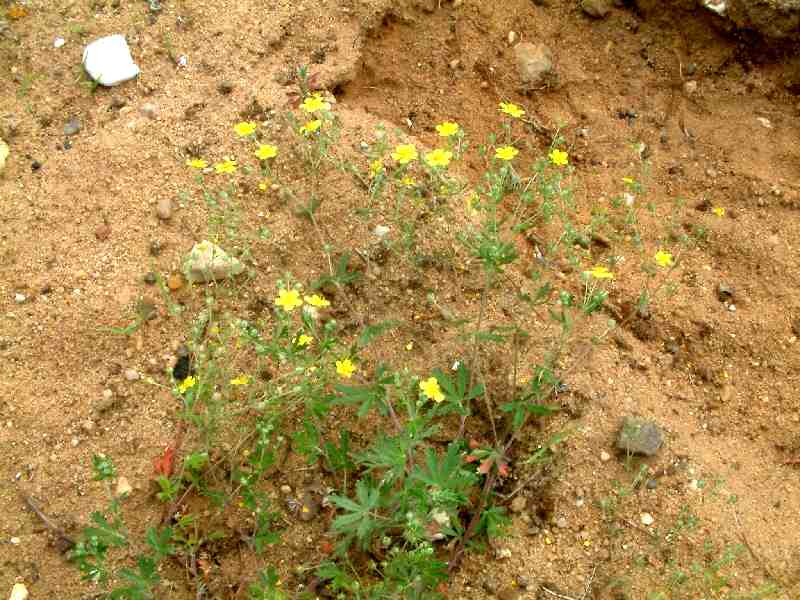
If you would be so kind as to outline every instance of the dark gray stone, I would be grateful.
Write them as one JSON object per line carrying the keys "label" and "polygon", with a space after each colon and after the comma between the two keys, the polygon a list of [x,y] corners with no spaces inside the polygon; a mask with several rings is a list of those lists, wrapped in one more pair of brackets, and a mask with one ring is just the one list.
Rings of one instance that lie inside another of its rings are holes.
{"label": "dark gray stone", "polygon": [[654,455],[663,444],[663,433],[659,427],[653,422],[634,417],[624,417],[617,438],[616,448],[628,454],[650,456]]}

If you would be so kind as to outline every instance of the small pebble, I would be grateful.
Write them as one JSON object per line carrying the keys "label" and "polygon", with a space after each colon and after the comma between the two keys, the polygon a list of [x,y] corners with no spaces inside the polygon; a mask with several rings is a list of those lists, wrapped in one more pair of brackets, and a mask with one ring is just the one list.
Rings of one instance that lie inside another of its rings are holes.
{"label": "small pebble", "polygon": [[288,485],[284,484],[280,488],[281,493],[288,495],[292,492],[292,488]]}
{"label": "small pebble", "polygon": [[515,513],[520,513],[524,511],[527,505],[527,500],[525,497],[517,495],[512,501],[510,506],[510,510]]}
{"label": "small pebble", "polygon": [[56,49],[60,48],[64,46],[66,42],[64,38],[60,37],[56,37],[54,41],[53,45]]}
{"label": "small pebble", "polygon": [[21,544],[21,539],[18,537],[11,537],[9,541],[12,545],[17,545]]}
{"label": "small pebble", "polygon": [[651,514],[647,513],[642,513],[640,516],[641,521],[643,525],[647,526],[651,526],[655,521],[654,517]]}
{"label": "small pebble", "polygon": [[16,303],[18,304],[22,304],[28,299],[25,295],[20,293],[16,293],[14,298]]}
{"label": "small pebble", "polygon": [[697,81],[689,80],[684,83],[684,90],[687,95],[693,95],[697,90],[698,86]]}
{"label": "small pebble", "polygon": [[167,279],[167,286],[171,291],[176,291],[182,288],[185,282],[183,275],[179,273],[172,273]]}
{"label": "small pebble", "polygon": [[217,89],[220,94],[225,95],[232,93],[234,86],[233,82],[228,80],[224,80],[217,84]]}
{"label": "small pebble", "polygon": [[21,583],[18,583],[13,586],[9,600],[27,600],[29,596],[28,590],[25,585]]}
{"label": "small pebble", "polygon": [[102,393],[102,398],[105,400],[110,400],[113,396],[114,395],[112,390],[110,389],[104,389]]}
{"label": "small pebble", "polygon": [[160,220],[165,221],[171,219],[173,211],[173,207],[171,198],[165,197],[160,199],[157,205],[156,210],[156,215]]}
{"label": "small pebble", "polygon": [[555,523],[557,528],[563,529],[567,528],[568,524],[568,520],[564,517],[560,517],[556,519]]}
{"label": "small pebble", "polygon": [[657,480],[653,479],[648,479],[646,483],[646,488],[650,490],[654,490],[656,489],[658,484]]}
{"label": "small pebble", "polygon": [[518,39],[518,34],[514,31],[509,31],[507,38],[508,42],[509,45],[513,45]]}
{"label": "small pebble", "polygon": [[601,461],[604,462],[608,462],[611,458],[611,454],[605,451],[601,451],[600,456]]}
{"label": "small pebble", "polygon": [[68,121],[64,127],[64,136],[71,136],[77,134],[81,129],[81,123],[77,118],[73,118]]}
{"label": "small pebble", "polygon": [[137,370],[133,369],[125,369],[124,376],[126,380],[131,382],[136,381],[141,377]]}
{"label": "small pebble", "polygon": [[462,62],[458,59],[454,59],[450,61],[449,65],[450,69],[455,70],[459,68]]}
{"label": "small pebble", "polygon": [[97,240],[101,241],[105,241],[110,237],[111,233],[111,228],[106,222],[97,226],[95,230],[95,236]]}
{"label": "small pebble", "polygon": [[160,110],[159,110],[158,106],[152,103],[145,103],[140,107],[139,112],[144,116],[150,119],[154,120],[158,118]]}
{"label": "small pebble", "polygon": [[157,281],[157,277],[155,273],[151,271],[151,272],[146,273],[143,279],[146,284],[150,285],[154,285]]}
{"label": "small pebble", "polygon": [[127,478],[122,476],[118,478],[116,486],[115,495],[119,497],[130,495],[132,493],[133,489]]}
{"label": "small pebble", "polygon": [[162,250],[162,246],[158,240],[154,240],[150,242],[149,248],[149,252],[151,256],[156,257],[160,255]]}
{"label": "small pebble", "polygon": [[499,586],[496,580],[492,578],[486,578],[482,583],[482,587],[485,592],[489,594],[495,594],[497,591]]}
{"label": "small pebble", "polygon": [[118,110],[126,106],[127,102],[125,99],[118,96],[112,96],[109,107],[114,110]]}

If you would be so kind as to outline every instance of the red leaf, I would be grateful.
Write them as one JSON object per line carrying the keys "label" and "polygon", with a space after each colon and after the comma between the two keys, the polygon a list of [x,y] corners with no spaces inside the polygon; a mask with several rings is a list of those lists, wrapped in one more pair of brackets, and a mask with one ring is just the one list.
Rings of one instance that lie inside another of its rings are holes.
{"label": "red leaf", "polygon": [[174,468],[174,460],[175,450],[171,447],[167,447],[162,455],[154,459],[153,464],[154,474],[157,476],[162,476],[169,477],[173,474]]}
{"label": "red leaf", "polygon": [[469,447],[474,450],[480,447],[480,443],[476,440],[474,439],[470,439],[469,443]]}
{"label": "red leaf", "polygon": [[505,477],[509,475],[510,471],[510,470],[507,463],[500,463],[498,466],[498,472],[501,477]]}
{"label": "red leaf", "polygon": [[470,454],[465,457],[465,462],[470,463],[472,463],[480,459],[478,458],[480,457]]}
{"label": "red leaf", "polygon": [[478,468],[478,472],[485,475],[489,473],[491,469],[493,462],[493,458],[487,458],[481,462]]}
{"label": "red leaf", "polygon": [[335,548],[331,542],[324,540],[320,542],[320,551],[324,554],[329,555],[333,553]]}

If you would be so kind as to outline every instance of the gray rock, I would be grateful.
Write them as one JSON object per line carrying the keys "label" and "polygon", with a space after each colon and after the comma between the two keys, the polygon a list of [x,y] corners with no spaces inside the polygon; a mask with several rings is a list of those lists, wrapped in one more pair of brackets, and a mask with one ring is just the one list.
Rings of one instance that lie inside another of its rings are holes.
{"label": "gray rock", "polygon": [[627,454],[651,456],[655,454],[663,444],[663,433],[659,427],[653,422],[634,417],[624,417],[617,438],[616,447]]}
{"label": "gray rock", "polygon": [[142,115],[150,119],[154,120],[158,118],[160,111],[157,105],[150,103],[146,103],[141,106],[139,110]]}
{"label": "gray rock", "polygon": [[524,87],[531,88],[545,86],[556,83],[557,77],[553,64],[552,52],[546,45],[523,42],[514,47],[515,58],[520,77]]}
{"label": "gray rock", "polygon": [[76,134],[81,131],[82,126],[80,122],[77,118],[72,118],[65,124],[63,132],[65,136],[71,136]]}
{"label": "gray rock", "polygon": [[171,199],[168,196],[159,200],[156,209],[156,215],[160,220],[165,221],[171,219],[173,211],[173,207]]}
{"label": "gray rock", "polygon": [[[708,4],[724,5],[723,14],[739,28],[754,30],[766,38],[800,40],[800,0],[713,0],[706,0],[703,4],[709,9],[713,8]],[[719,14],[718,10],[713,11]]]}
{"label": "gray rock", "polygon": [[606,17],[609,13],[611,9],[608,0],[582,0],[581,5],[582,10],[588,15],[594,18],[601,19]]}
{"label": "gray rock", "polygon": [[223,249],[206,240],[194,245],[184,262],[183,271],[188,281],[193,282],[206,282],[231,278],[239,274],[245,269],[240,261],[226,253]]}

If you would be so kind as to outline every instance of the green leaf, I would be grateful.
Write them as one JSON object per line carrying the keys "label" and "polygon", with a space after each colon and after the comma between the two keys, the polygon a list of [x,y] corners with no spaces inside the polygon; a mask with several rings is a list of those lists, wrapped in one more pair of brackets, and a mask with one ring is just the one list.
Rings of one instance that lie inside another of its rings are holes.
{"label": "green leaf", "polygon": [[363,349],[369,345],[374,339],[382,335],[388,331],[397,327],[401,322],[394,320],[387,320],[376,324],[366,326],[359,337],[357,342],[357,346],[359,349]]}

